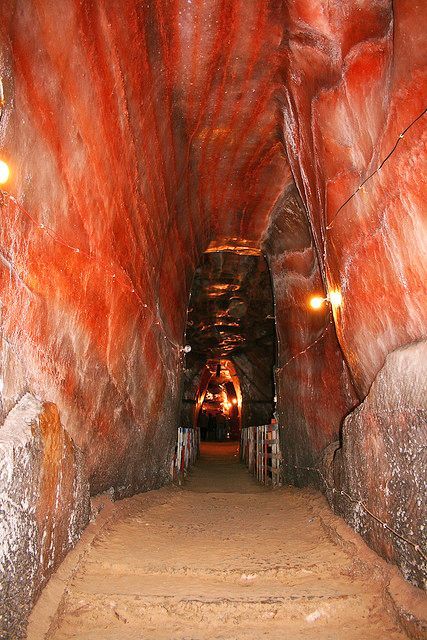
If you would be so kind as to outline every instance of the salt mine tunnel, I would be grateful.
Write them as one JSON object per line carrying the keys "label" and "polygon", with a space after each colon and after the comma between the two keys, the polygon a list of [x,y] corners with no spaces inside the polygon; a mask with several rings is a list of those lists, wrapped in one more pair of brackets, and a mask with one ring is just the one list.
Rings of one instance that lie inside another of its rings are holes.
{"label": "salt mine tunnel", "polygon": [[0,414],[0,640],[271,638],[370,639],[427,638],[426,561],[427,375],[426,1],[419,0],[2,0],[0,7]]}

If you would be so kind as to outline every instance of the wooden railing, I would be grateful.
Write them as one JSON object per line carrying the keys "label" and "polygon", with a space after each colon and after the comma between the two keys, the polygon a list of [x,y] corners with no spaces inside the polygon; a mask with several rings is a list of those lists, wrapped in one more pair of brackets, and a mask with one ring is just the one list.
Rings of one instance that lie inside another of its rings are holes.
{"label": "wooden railing", "polygon": [[200,434],[199,429],[187,428],[182,427],[178,428],[177,441],[174,454],[171,465],[171,475],[173,480],[181,483],[190,466],[194,465],[199,454],[200,440]]}
{"label": "wooden railing", "polygon": [[261,483],[276,486],[281,485],[281,464],[282,458],[280,449],[279,434],[279,429],[277,424],[268,424],[270,425],[255,426],[243,428],[241,434],[241,438],[240,455],[241,459],[246,465],[251,473],[256,476]]}

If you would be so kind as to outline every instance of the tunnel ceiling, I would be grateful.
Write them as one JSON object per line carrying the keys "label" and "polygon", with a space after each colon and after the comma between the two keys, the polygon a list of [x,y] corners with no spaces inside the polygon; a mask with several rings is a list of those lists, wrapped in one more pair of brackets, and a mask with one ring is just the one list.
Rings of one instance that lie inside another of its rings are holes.
{"label": "tunnel ceiling", "polygon": [[193,355],[203,358],[216,357],[230,357],[243,351],[258,351],[274,355],[275,333],[273,301],[269,270],[264,257],[260,255],[246,255],[225,251],[206,253],[196,271],[189,305],[186,341],[191,346]]}
{"label": "tunnel ceiling", "polygon": [[258,243],[266,227],[270,211],[291,178],[278,127],[278,106],[277,102],[279,51],[283,35],[283,2],[234,2],[219,0],[189,1],[163,4],[163,10],[176,15],[169,15],[167,21],[171,34],[168,65],[171,82],[175,84],[174,99],[178,101],[173,116],[183,118],[183,125],[189,137],[188,149],[194,180],[192,187],[196,190],[205,224],[211,224],[213,238],[220,244],[238,244],[242,241]]}

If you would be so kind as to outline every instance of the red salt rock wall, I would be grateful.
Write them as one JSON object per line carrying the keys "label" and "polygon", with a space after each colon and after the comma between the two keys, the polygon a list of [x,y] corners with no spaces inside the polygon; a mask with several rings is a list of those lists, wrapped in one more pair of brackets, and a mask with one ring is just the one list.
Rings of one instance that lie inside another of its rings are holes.
{"label": "red salt rock wall", "polygon": [[272,207],[290,174],[277,134],[277,106],[274,99],[283,26],[281,3],[184,2],[126,0],[118,3],[62,1],[60,9],[54,0],[5,0],[0,6],[1,70],[7,103],[0,127],[1,154],[10,161],[13,177],[7,188],[19,204],[6,197],[2,205],[0,293],[2,304],[4,411],[27,389],[58,404],[63,420],[85,453],[93,492],[113,486],[120,495],[163,482],[176,426],[182,339],[190,284],[196,263],[213,235],[221,240],[259,242]]}
{"label": "red salt rock wall", "polygon": [[80,3],[63,1],[59,12],[57,2],[9,2],[0,9],[3,30],[1,72],[5,84],[6,108],[2,121],[1,138],[14,174],[7,191],[16,195],[18,204],[5,195],[2,203],[0,292],[2,304],[1,330],[3,339],[3,404],[6,412],[25,388],[58,404],[65,424],[85,454],[93,493],[113,485],[119,495],[156,485],[167,478],[168,458],[175,435],[175,417],[179,400],[180,348],[190,280],[206,229],[194,223],[197,206],[192,207],[181,184],[186,175],[186,139],[180,123],[173,124],[172,89],[165,64],[171,43],[134,3]]}
{"label": "red salt rock wall", "polygon": [[320,476],[315,470],[323,450],[338,437],[342,418],[357,402],[347,367],[344,361],[328,305],[317,311],[310,309],[308,302],[312,294],[323,295],[322,280],[305,210],[294,184],[288,188],[276,206],[267,235],[264,240],[264,248],[270,264],[274,289],[279,361],[276,369],[277,403],[278,420],[281,430],[281,443],[286,481],[298,484],[312,483],[324,490]]}
{"label": "red salt rock wall", "polygon": [[[410,374],[389,355],[426,337],[427,317],[427,262],[424,255],[427,238],[425,210],[426,190],[426,86],[425,5],[404,0],[350,3],[292,0],[285,5],[288,29],[284,42],[282,109],[285,143],[298,190],[307,209],[326,290],[339,289],[343,297],[343,305],[334,311],[335,329],[360,401],[369,393],[362,406],[347,418],[334,463],[335,489],[343,487],[356,503],[361,499],[374,514],[416,544],[422,546],[422,517],[419,506],[424,494],[418,456],[426,444],[426,416],[419,404],[423,389],[414,361]],[[379,528],[373,519],[344,497],[335,506],[378,552],[399,564],[404,574],[420,587],[425,582],[425,571],[418,552],[384,527]],[[333,398],[334,374],[327,385]],[[331,460],[331,449],[325,458]],[[317,354],[326,361],[326,354]],[[319,413],[322,422],[323,406]]]}
{"label": "red salt rock wall", "polygon": [[[426,225],[423,204],[426,199],[426,114],[422,115],[426,107],[426,51],[424,39],[425,5],[402,0],[393,4],[390,0],[328,3],[315,0],[292,0],[286,4],[288,30],[284,45],[282,104],[285,142],[299,191],[307,209],[328,288],[341,290],[344,303],[335,316],[338,337],[360,396],[364,397],[389,352],[425,335],[427,323],[426,289],[427,269],[425,254]],[[397,147],[382,168],[357,189],[380,165],[397,143]]]}

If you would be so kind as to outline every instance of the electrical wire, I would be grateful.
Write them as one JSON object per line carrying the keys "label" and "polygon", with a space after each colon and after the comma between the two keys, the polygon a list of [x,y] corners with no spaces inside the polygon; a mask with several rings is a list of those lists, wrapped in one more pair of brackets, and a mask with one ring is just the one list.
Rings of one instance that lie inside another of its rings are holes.
{"label": "electrical wire", "polygon": [[320,336],[302,350],[293,356],[284,364],[276,368],[276,372],[282,371],[285,368],[294,360],[300,356],[304,354],[319,342],[321,341],[329,329],[332,323],[332,319],[330,319],[329,322],[322,332]]}
{"label": "electrical wire", "polygon": [[148,307],[139,294],[130,276],[123,267],[116,265],[125,279],[117,277],[116,273],[117,269],[112,269],[111,264],[100,260],[99,257],[76,246],[69,244],[62,236],[46,225],[37,221],[17,199],[6,191],[0,189],[0,208],[2,209],[10,203],[36,227],[42,232],[46,233],[51,239],[67,249],[88,259],[101,263],[104,270],[108,273],[113,282],[118,282],[135,297],[138,301],[141,307],[148,310],[156,319],[155,324],[161,328],[164,338],[179,352],[183,347],[168,337],[159,309],[155,312]]}
{"label": "electrical wire", "polygon": [[346,497],[351,502],[359,507],[382,526],[396,537],[413,547],[416,552],[427,562],[427,555],[424,553],[419,544],[415,543],[399,533],[387,523],[382,520],[369,509],[363,501],[355,498],[345,491],[336,489],[330,486],[320,469],[317,467],[300,467],[295,465],[291,465],[294,469],[312,471],[318,473],[327,489],[333,494],[337,494]]}
{"label": "electrical wire", "polygon": [[328,232],[333,226],[337,218],[341,212],[354,197],[360,192],[364,190],[364,185],[374,177],[378,173],[379,173],[385,164],[394,153],[407,132],[427,113],[427,109],[424,109],[399,135],[395,143],[387,155],[383,159],[377,168],[366,177],[357,188],[339,207],[329,222],[325,227],[324,239],[323,262],[323,267],[326,268],[328,239]]}

